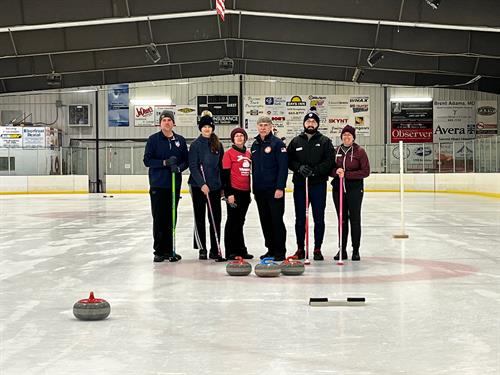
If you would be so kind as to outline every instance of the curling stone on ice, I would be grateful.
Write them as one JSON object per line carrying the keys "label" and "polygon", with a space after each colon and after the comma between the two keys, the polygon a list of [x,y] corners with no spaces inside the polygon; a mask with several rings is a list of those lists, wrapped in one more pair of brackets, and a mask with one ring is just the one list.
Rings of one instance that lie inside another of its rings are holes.
{"label": "curling stone on ice", "polygon": [[238,256],[234,260],[228,263],[226,267],[226,272],[231,276],[246,276],[250,274],[252,270],[252,265],[244,260],[243,259],[242,257]]}
{"label": "curling stone on ice", "polygon": [[90,292],[89,298],[80,300],[74,304],[73,309],[73,313],[75,317],[81,320],[91,321],[92,320],[102,320],[108,317],[110,313],[110,304],[106,300],[94,297],[94,293]]}
{"label": "curling stone on ice", "polygon": [[281,271],[280,265],[279,264],[274,262],[274,258],[270,257],[262,259],[260,263],[255,266],[255,274],[260,277],[276,277],[280,275]]}
{"label": "curling stone on ice", "polygon": [[295,276],[303,274],[305,270],[305,266],[304,266],[303,262],[299,261],[297,256],[289,256],[291,257],[287,257],[285,261],[281,263],[281,271],[283,275],[291,276]]}

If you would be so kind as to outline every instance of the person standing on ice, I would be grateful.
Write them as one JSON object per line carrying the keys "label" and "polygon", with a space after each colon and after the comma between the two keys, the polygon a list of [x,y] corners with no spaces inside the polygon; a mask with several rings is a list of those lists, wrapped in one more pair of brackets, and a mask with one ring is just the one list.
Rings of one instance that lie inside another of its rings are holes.
{"label": "person standing on ice", "polygon": [[284,194],[288,173],[288,160],[286,147],[282,140],[272,134],[273,123],[271,119],[266,116],[262,116],[257,121],[258,136],[256,136],[251,148],[252,160],[252,184],[255,200],[257,204],[260,221],[265,240],[265,245],[268,251],[259,258],[272,257],[278,261],[284,260],[286,253],[286,228],[283,221],[285,209],[285,201]]}
{"label": "person standing on ice", "polygon": [[325,216],[327,184],[333,165],[334,150],[331,140],[319,132],[320,119],[316,111],[316,107],[311,107],[309,112],[305,116],[303,122],[304,132],[292,139],[287,148],[289,169],[293,172],[295,216],[295,231],[297,243],[297,250],[295,254],[299,259],[305,259],[304,243],[305,239],[306,207],[306,177],[308,182],[308,196],[314,220],[314,260],[320,261],[324,260],[321,250],[325,229],[324,215]]}
{"label": "person standing on ice", "polygon": [[227,259],[232,260],[238,255],[245,259],[252,259],[254,256],[248,253],[244,238],[243,229],[246,216],[251,200],[250,194],[251,158],[251,153],[245,146],[248,136],[245,130],[241,127],[237,127],[231,131],[230,135],[232,143],[232,147],[224,153],[222,164],[223,167],[222,174],[223,183],[227,206],[227,218],[224,233],[224,239],[226,255]]}
{"label": "person standing on ice", "polygon": [[[190,176],[188,182],[191,192],[193,204],[195,225],[194,242],[194,247],[199,249],[199,260],[206,260],[208,255],[209,259],[223,260],[219,252],[217,240],[220,236],[221,212],[221,194],[222,184],[221,180],[222,160],[224,153],[223,147],[219,139],[215,133],[215,126],[211,111],[203,111],[200,118],[198,126],[200,133],[199,137],[192,142],[189,149],[189,164]],[[210,204],[213,215],[214,223],[212,223],[212,215],[208,214],[208,219],[210,223],[210,252],[207,255],[205,221],[205,217],[208,204],[206,199],[210,199]],[[217,233],[217,238],[213,230],[215,226]]]}
{"label": "person standing on ice", "polygon": [[[370,173],[370,167],[368,158],[364,149],[354,142],[356,135],[355,128],[347,124],[341,131],[342,144],[336,148],[335,159],[335,165],[331,173],[333,177],[332,183],[333,191],[333,199],[337,213],[337,217],[339,217],[339,193],[343,191],[343,215],[341,255],[339,251],[333,259],[339,260],[340,256],[344,259],[348,259],[347,250],[347,243],[349,224],[351,228],[352,258],[353,261],[360,261],[360,256],[359,252],[361,235],[361,208],[364,192],[364,178],[368,177]],[[343,177],[343,186],[340,186],[340,177]]]}
{"label": "person standing on ice", "polygon": [[153,236],[154,262],[172,261],[180,260],[181,256],[176,252],[174,260],[173,255],[172,190],[172,174],[175,173],[175,189],[176,203],[175,210],[177,219],[177,208],[180,196],[182,173],[188,166],[188,151],[185,139],[180,135],[173,132],[175,121],[174,112],[166,110],[160,114],[159,123],[161,130],[148,138],[145,148],[143,160],[145,166],[149,168],[148,172],[150,188],[149,192],[153,219]]}

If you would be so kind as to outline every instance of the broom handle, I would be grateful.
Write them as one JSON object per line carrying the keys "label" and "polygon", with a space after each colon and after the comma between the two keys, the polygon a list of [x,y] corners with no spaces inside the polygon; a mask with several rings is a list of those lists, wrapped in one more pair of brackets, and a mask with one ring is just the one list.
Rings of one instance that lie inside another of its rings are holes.
{"label": "broom handle", "polygon": [[306,177],[305,180],[305,203],[306,207],[305,226],[305,241],[306,253],[305,255],[306,261],[309,260],[309,202],[308,181],[308,177]]}

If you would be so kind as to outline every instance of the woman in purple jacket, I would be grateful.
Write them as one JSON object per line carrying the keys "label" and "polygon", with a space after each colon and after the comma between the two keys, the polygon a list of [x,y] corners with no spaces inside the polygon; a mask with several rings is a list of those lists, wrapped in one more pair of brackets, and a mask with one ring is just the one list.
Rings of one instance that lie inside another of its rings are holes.
{"label": "woman in purple jacket", "polygon": [[[334,259],[338,261],[341,255],[343,259],[348,259],[346,248],[349,228],[348,222],[350,222],[351,232],[351,241],[353,249],[351,260],[359,262],[360,258],[359,252],[361,233],[361,208],[364,191],[364,187],[363,180],[370,175],[370,167],[368,158],[364,149],[354,142],[356,136],[354,127],[347,125],[342,130],[341,134],[342,144],[336,148],[335,156],[335,165],[331,175],[335,178],[332,180],[333,194],[333,198],[337,213],[339,217],[339,191],[343,191],[343,208],[342,239],[342,252],[335,255]],[[343,177],[343,186],[340,186],[340,177]]]}

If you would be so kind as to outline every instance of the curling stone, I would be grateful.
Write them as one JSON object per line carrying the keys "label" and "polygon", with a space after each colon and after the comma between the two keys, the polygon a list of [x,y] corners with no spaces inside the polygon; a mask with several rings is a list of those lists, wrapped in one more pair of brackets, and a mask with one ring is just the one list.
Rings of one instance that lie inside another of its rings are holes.
{"label": "curling stone", "polygon": [[95,298],[93,292],[90,292],[89,298],[80,300],[74,304],[73,309],[73,313],[75,317],[79,319],[88,321],[93,320],[102,320],[108,317],[110,313],[110,305],[107,301],[103,299]]}
{"label": "curling stone", "polygon": [[281,271],[281,269],[279,264],[274,262],[274,258],[270,257],[271,258],[266,258],[262,259],[260,263],[255,266],[255,274],[260,277],[276,277],[280,275]]}
{"label": "curling stone", "polygon": [[244,260],[243,259],[242,257],[238,256],[234,260],[228,263],[226,267],[226,272],[231,276],[246,276],[250,274],[252,270],[252,265]]}
{"label": "curling stone", "polygon": [[303,263],[299,260],[297,256],[289,256],[291,257],[287,257],[285,261],[281,263],[281,271],[283,275],[291,276],[295,276],[303,274],[305,270],[305,267]]}

